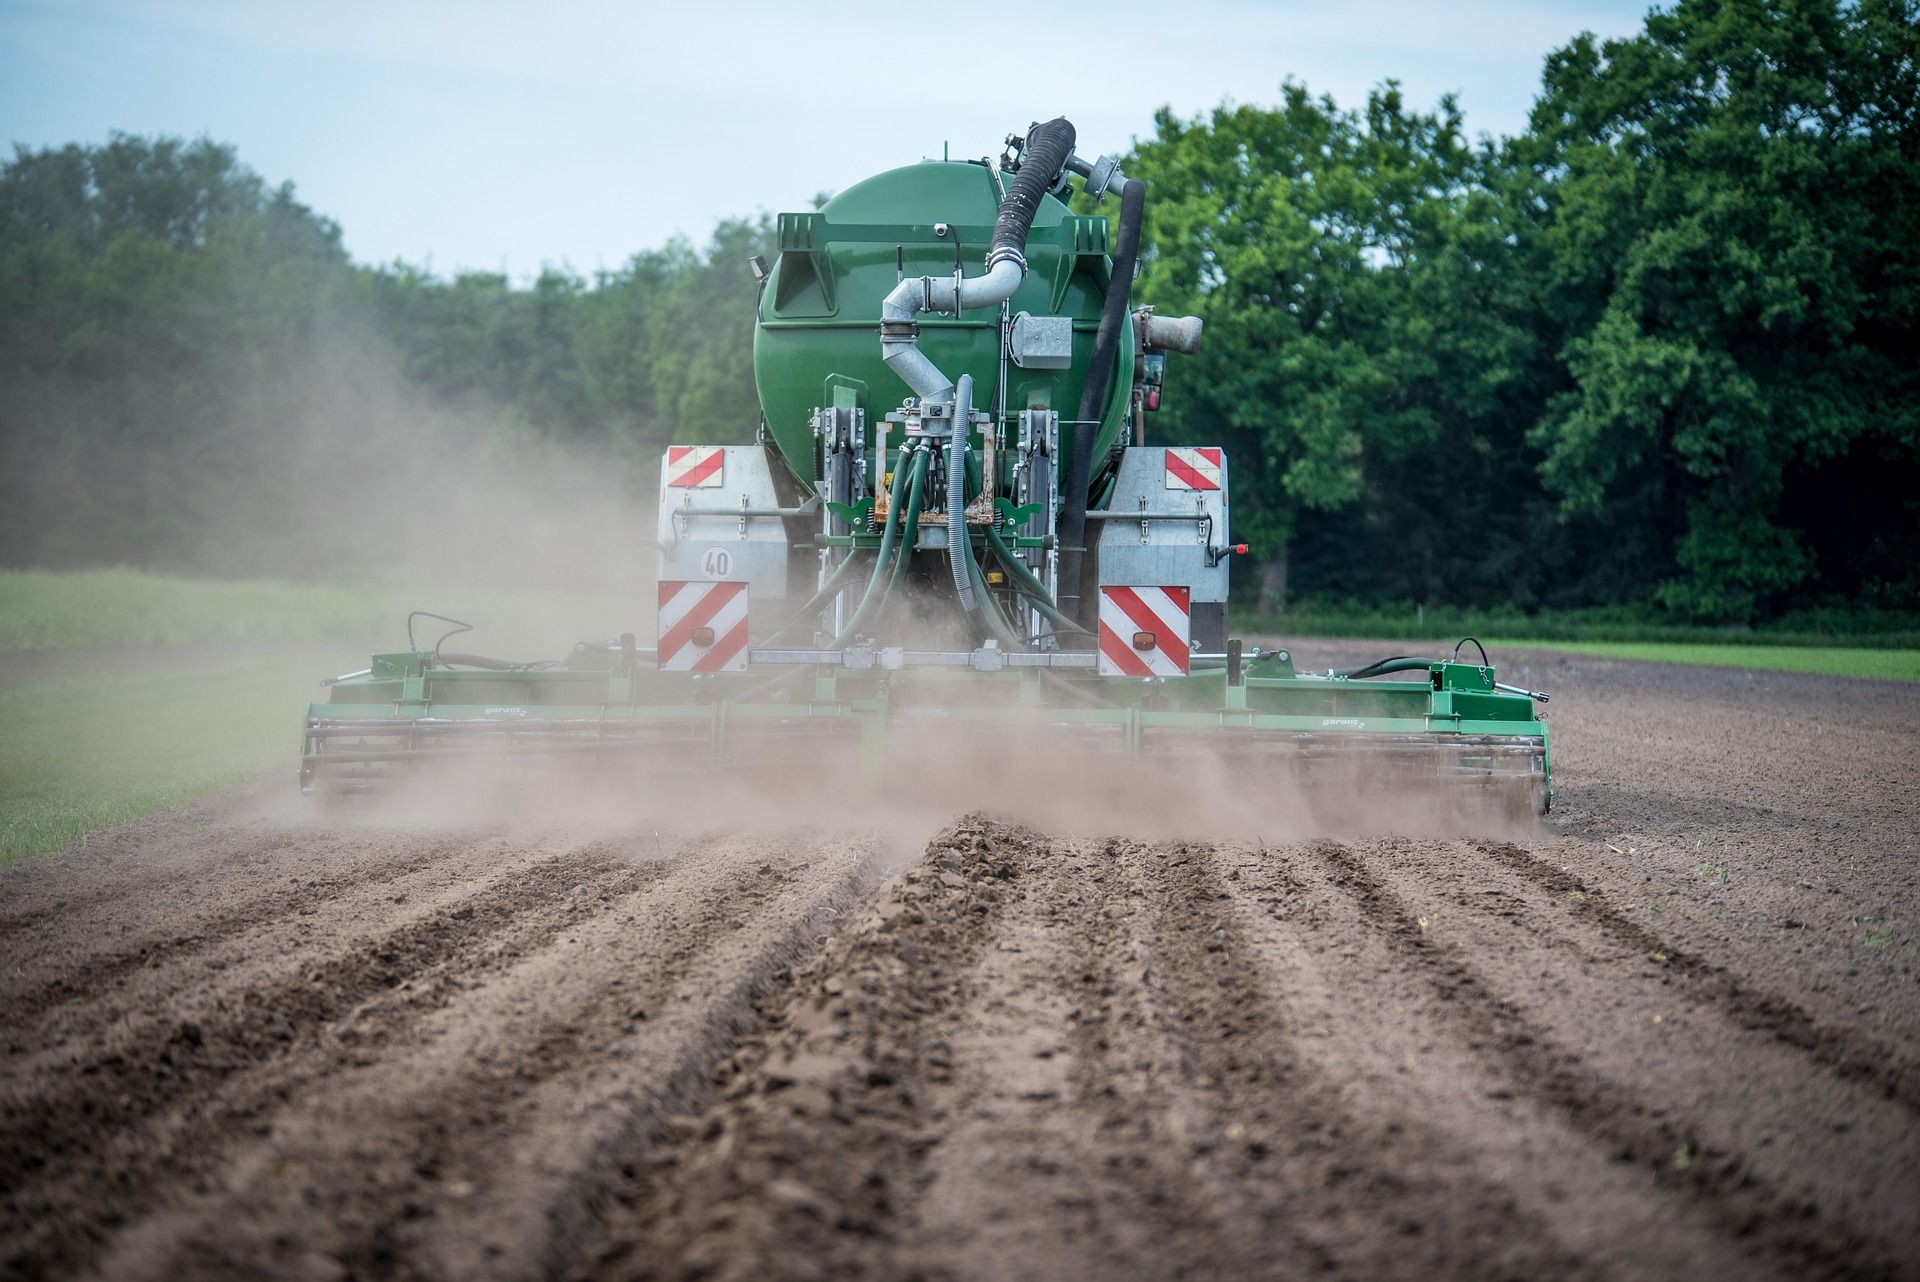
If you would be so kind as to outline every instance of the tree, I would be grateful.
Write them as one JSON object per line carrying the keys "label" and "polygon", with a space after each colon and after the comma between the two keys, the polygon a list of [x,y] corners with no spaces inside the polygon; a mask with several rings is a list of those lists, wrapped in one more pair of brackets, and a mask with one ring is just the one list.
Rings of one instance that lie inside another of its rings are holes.
{"label": "tree", "polygon": [[1163,309],[1199,313],[1209,324],[1202,353],[1180,370],[1164,428],[1187,439],[1220,440],[1232,452],[1238,532],[1262,559],[1261,605],[1277,609],[1288,592],[1289,548],[1304,513],[1337,511],[1368,494],[1369,472],[1420,457],[1434,467],[1444,441],[1473,432],[1500,400],[1500,385],[1522,363],[1513,351],[1524,339],[1485,305],[1453,309],[1432,291],[1440,286],[1463,298],[1484,291],[1475,278],[1498,269],[1505,246],[1482,226],[1490,209],[1478,172],[1489,159],[1466,145],[1456,104],[1444,99],[1437,114],[1410,113],[1393,83],[1370,95],[1365,111],[1352,114],[1290,82],[1277,109],[1223,105],[1203,121],[1183,122],[1164,110],[1156,118],[1156,136],[1138,145],[1126,168],[1150,183],[1141,295]]}
{"label": "tree", "polygon": [[1920,248],[1920,23],[1907,0],[1784,0],[1780,3],[1684,0],[1671,11],[1652,13],[1642,34],[1602,44],[1584,35],[1550,57],[1529,133],[1513,145],[1529,179],[1526,273],[1539,292],[1543,330],[1564,364],[1569,384],[1549,405],[1532,439],[1545,452],[1543,479],[1568,514],[1596,514],[1622,502],[1654,507],[1678,539],[1659,599],[1680,616],[1743,623],[1816,572],[1816,540],[1775,520],[1797,477],[1865,448],[1912,475],[1920,427],[1915,320]]}

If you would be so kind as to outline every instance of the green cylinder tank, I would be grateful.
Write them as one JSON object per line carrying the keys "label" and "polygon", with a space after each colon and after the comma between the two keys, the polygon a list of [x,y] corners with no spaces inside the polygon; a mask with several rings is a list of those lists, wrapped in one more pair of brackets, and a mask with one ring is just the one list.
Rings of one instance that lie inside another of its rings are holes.
{"label": "green cylinder tank", "polygon": [[[883,363],[879,334],[880,305],[902,274],[952,277],[957,264],[968,277],[981,275],[1002,193],[993,170],[981,162],[931,161],[883,172],[842,191],[816,212],[779,215],[777,258],[760,298],[753,365],[760,404],[773,440],[799,480],[810,487],[816,471],[811,415],[816,408],[850,403],[866,411],[870,441],[911,390]],[[926,312],[920,316],[920,347],[948,377],[975,376],[975,409],[1004,410],[1010,420],[1023,409],[1049,408],[1061,414],[1061,458],[1070,456],[1075,423],[1110,271],[1108,219],[1076,215],[1049,195],[1036,212],[1026,249],[1028,273],[1008,304],[1010,313],[1073,318],[1073,356],[1066,368],[1029,369],[1007,362],[1005,400],[1001,400],[1000,309],[994,306],[956,316]],[[1130,314],[1121,336],[1095,439],[1096,472],[1122,430],[1133,380],[1134,344]]]}

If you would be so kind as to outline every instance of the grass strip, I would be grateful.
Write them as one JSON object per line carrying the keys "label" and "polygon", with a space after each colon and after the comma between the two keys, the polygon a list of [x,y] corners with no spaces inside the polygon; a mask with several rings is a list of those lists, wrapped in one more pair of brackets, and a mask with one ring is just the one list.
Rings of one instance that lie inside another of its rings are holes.
{"label": "grass strip", "polygon": [[1846,647],[1771,646],[1727,644],[1566,642],[1535,639],[1489,639],[1489,648],[1555,650],[1616,659],[1692,665],[1724,666],[1752,670],[1785,671],[1824,675],[1920,682],[1920,649],[1879,649]]}
{"label": "grass strip", "polygon": [[[563,654],[576,641],[650,629],[654,606],[638,586],[609,585],[605,592],[509,591],[434,583],[417,585],[197,579],[122,568],[74,571],[0,570],[0,651],[167,647],[225,643],[340,640],[404,649],[406,614],[422,608],[466,619],[477,627],[458,647],[500,654],[503,648],[533,647],[512,657],[547,658]],[[438,633],[431,622],[422,624],[421,642],[429,645]]]}
{"label": "grass strip", "polygon": [[318,694],[312,653],[264,655],[162,673],[117,673],[0,683],[0,864],[58,847],[85,833],[278,772],[285,772],[289,790],[295,787],[301,715],[307,702]]}

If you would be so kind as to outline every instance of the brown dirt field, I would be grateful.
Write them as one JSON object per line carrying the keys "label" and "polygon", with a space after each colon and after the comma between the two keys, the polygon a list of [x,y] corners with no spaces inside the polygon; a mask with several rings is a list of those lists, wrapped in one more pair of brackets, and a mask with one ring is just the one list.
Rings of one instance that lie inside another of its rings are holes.
{"label": "brown dirt field", "polygon": [[[1424,835],[1399,812],[1378,827],[1302,836],[1297,814],[1240,838],[1184,836],[1162,821],[1115,831],[983,813],[872,832],[619,822],[457,824],[307,816],[276,785],[133,823],[0,872],[0,1276],[142,1278],[1047,1278],[1920,1277],[1920,686],[1622,663],[1539,653],[1505,663],[1502,677],[1553,691],[1556,813],[1540,828]],[[1314,643],[1294,648],[1315,667],[1387,651]]]}

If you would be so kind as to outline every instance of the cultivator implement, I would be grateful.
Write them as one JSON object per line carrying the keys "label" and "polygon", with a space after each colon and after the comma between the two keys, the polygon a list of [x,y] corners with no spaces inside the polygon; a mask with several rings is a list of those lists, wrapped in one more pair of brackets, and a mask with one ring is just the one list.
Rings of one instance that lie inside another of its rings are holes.
{"label": "cultivator implement", "polygon": [[[1246,651],[1180,678],[1118,679],[1092,675],[1083,657],[1060,653],[1052,664],[1006,663],[1016,657],[982,646],[957,685],[952,654],[883,653],[862,647],[813,655],[805,666],[749,664],[746,671],[688,680],[647,665],[651,655],[606,647],[611,666],[474,672],[424,650],[378,655],[371,670],[332,683],[329,700],[309,707],[302,766],[303,788],[334,795],[368,791],[415,767],[478,761],[541,765],[580,777],[606,780],[842,762],[857,773],[874,772],[937,741],[964,743],[975,754],[1038,752],[1069,755],[1088,769],[1138,768],[1149,778],[1165,764],[1201,765],[1256,779],[1284,770],[1295,780],[1348,784],[1369,778],[1476,789],[1497,795],[1502,804],[1545,811],[1551,798],[1546,725],[1532,711],[1537,694],[1502,688],[1489,665],[1444,660],[1404,662],[1403,679],[1295,671],[1289,651]],[[785,668],[791,691],[767,691],[766,668]],[[922,656],[948,671],[916,670]]]}
{"label": "cultivator implement", "polygon": [[[1130,305],[1145,189],[1108,158],[1081,159],[1071,124],[1056,119],[1012,140],[1000,164],[929,162],[877,175],[809,212],[779,217],[777,261],[751,260],[759,291],[754,367],[763,415],[758,445],[674,445],[661,461],[654,642],[580,645],[564,662],[517,664],[415,644],[376,656],[368,669],[336,680],[306,718],[302,786],[325,794],[365,792],[408,772],[484,759],[603,775],[768,768],[802,780],[841,761],[875,774],[932,752],[1008,769],[1220,770],[1256,787],[1279,771],[1313,785],[1411,779],[1491,793],[1544,811],[1551,796],[1546,731],[1531,693],[1498,683],[1485,655],[1394,659],[1340,672],[1298,672],[1288,651],[1246,649],[1228,633],[1228,566],[1246,547],[1231,541],[1227,452],[1207,445],[1145,446],[1144,417],[1161,405],[1167,356],[1196,349],[1201,323]],[[1058,198],[1077,174],[1091,198],[1122,194],[1117,238],[1102,217],[1073,215]]]}

